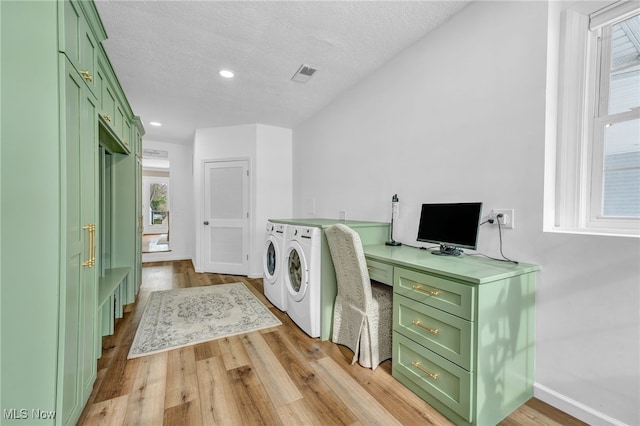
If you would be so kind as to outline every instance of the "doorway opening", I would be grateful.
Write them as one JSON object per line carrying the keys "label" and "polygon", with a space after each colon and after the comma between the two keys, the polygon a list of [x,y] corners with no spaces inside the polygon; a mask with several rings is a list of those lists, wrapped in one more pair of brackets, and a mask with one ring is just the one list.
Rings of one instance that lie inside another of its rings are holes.
{"label": "doorway opening", "polygon": [[171,251],[170,244],[171,227],[170,208],[170,169],[169,160],[163,160],[143,158],[142,195],[142,209],[143,225],[142,248],[142,253],[150,253],[167,252]]}

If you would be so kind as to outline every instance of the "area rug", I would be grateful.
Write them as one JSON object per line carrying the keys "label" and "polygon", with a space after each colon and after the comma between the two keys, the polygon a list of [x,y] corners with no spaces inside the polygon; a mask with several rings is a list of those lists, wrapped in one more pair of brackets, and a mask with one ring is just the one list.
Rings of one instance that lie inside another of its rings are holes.
{"label": "area rug", "polygon": [[128,359],[139,357],[225,337],[281,325],[281,323],[268,309],[243,283],[225,284],[157,291],[151,293],[130,350]]}

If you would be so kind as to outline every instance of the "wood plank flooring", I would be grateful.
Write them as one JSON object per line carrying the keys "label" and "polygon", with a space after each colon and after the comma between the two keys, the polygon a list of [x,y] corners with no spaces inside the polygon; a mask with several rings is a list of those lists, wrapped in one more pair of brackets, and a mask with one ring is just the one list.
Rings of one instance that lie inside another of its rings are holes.
{"label": "wood plank flooring", "polygon": [[[115,335],[103,338],[103,354],[98,363],[98,375],[93,392],[79,420],[79,425],[194,425],[451,425],[449,421],[397,381],[391,377],[391,362],[387,360],[374,371],[349,364],[352,354],[347,348],[308,337],[287,316],[271,305],[262,293],[262,280],[236,276],[195,273],[190,260],[144,264],[142,287],[136,303],[126,307],[124,318],[117,320]],[[149,294],[156,290],[228,283],[244,282],[282,322],[280,326],[130,360],[127,355]],[[521,425],[583,425],[585,424],[536,399],[532,399],[499,424],[506,426]]]}

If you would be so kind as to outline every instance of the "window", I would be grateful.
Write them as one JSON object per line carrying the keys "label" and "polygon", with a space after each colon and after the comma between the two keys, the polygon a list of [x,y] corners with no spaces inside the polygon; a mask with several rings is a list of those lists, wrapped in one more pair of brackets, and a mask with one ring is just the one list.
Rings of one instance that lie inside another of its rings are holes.
{"label": "window", "polygon": [[614,3],[598,10],[588,10],[594,3],[581,4],[565,11],[561,38],[560,59],[556,176],[555,227],[562,230],[623,235],[640,235],[640,8],[636,1]]}

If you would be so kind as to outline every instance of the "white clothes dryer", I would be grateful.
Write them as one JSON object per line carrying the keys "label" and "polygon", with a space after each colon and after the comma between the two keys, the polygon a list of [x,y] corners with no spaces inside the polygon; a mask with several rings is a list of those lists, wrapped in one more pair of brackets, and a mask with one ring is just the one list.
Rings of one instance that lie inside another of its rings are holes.
{"label": "white clothes dryer", "polygon": [[287,297],[284,280],[285,264],[285,233],[287,226],[284,224],[275,223],[268,221],[266,228],[266,235],[263,259],[263,289],[265,297],[275,306],[282,311],[286,311],[287,307]]}
{"label": "white clothes dryer", "polygon": [[317,227],[310,227],[290,225],[287,230],[286,246],[285,250],[286,266],[284,274],[287,293],[287,314],[305,333],[312,337],[320,337],[321,323],[321,229]]}

